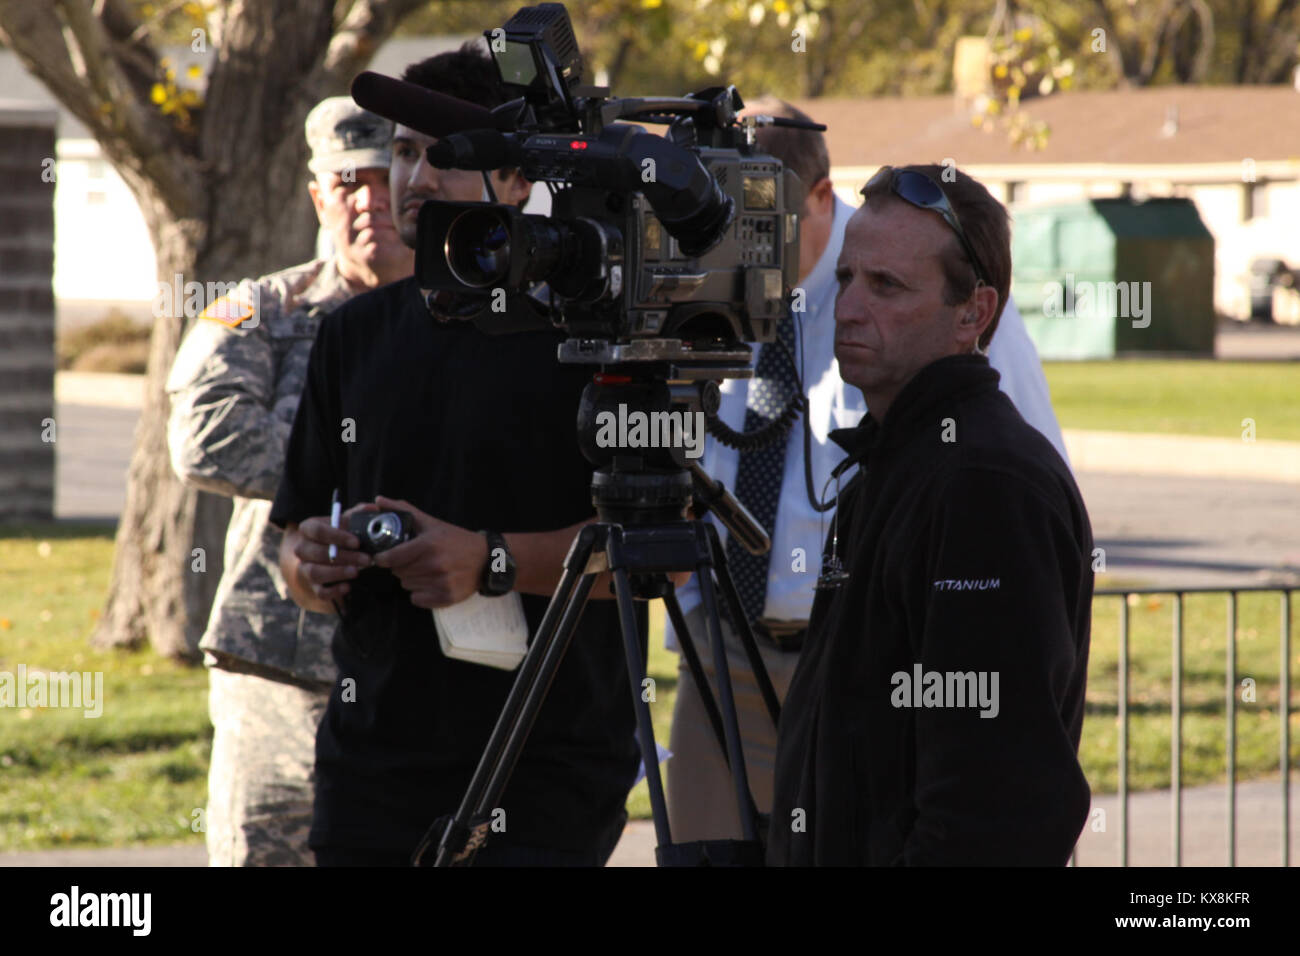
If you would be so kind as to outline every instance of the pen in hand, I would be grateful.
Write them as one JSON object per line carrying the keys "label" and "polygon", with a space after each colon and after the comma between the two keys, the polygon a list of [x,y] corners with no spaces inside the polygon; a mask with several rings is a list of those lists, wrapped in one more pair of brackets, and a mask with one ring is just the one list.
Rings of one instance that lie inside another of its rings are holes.
{"label": "pen in hand", "polygon": [[[340,525],[341,511],[341,505],[338,488],[333,489],[330,517],[331,528],[338,529]],[[328,548],[328,558],[331,564],[336,560],[338,551],[337,544],[331,543]]]}

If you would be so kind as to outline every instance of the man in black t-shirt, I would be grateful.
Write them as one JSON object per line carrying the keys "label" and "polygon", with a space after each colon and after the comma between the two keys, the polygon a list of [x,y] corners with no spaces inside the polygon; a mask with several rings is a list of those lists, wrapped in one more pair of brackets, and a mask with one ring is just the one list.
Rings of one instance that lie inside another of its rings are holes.
{"label": "man in black t-shirt", "polygon": [[[320,864],[404,864],[431,821],[457,809],[516,673],[445,657],[440,648],[430,610],[461,602],[484,587],[502,588],[501,575],[487,575],[489,548],[507,550],[530,633],[536,633],[576,530],[591,518],[590,467],[579,451],[575,429],[578,400],[591,370],[556,362],[557,332],[547,331],[491,337],[470,324],[432,320],[413,278],[358,296],[322,321],[270,520],[286,530],[280,561],[295,601],[325,613],[344,600],[345,625],[333,646],[341,674],[318,734],[316,807],[310,841]],[[623,805],[639,763],[628,680],[614,602],[599,599],[588,606],[495,814],[493,832],[477,863],[603,865],[627,820]],[[398,125],[390,181],[395,219],[404,239],[413,244],[419,204],[428,199],[479,200],[482,192],[479,174],[431,170],[423,154],[432,139]],[[486,56],[464,48],[414,65],[403,79],[491,107],[505,99]],[[327,516],[335,487],[346,509],[404,509],[415,516],[417,537],[371,559],[347,531],[331,529]],[[492,174],[498,199],[518,204],[529,190],[515,170]]]}

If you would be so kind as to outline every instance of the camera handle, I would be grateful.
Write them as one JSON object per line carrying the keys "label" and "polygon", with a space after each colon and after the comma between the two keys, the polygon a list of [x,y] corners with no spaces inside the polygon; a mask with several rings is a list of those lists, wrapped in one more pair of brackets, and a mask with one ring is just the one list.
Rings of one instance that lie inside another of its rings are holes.
{"label": "camera handle", "polygon": [[[574,633],[596,577],[605,571],[612,572],[643,764],[645,768],[657,840],[656,858],[659,865],[762,865],[763,844],[759,818],[748,783],[725,646],[722,639],[717,592],[721,591],[775,727],[781,708],[730,577],[715,527],[698,520],[642,527],[601,522],[583,526],[566,557],[563,576],[533,640],[469,786],[454,817],[435,820],[412,856],[413,865],[427,865],[427,853],[437,843],[433,866],[468,864],[489,836],[489,818],[504,789]],[[740,815],[743,839],[673,844],[648,703],[642,696],[645,669],[633,595],[640,598],[662,598],[728,764]],[[668,575],[685,569],[697,572],[720,701],[715,701]]]}

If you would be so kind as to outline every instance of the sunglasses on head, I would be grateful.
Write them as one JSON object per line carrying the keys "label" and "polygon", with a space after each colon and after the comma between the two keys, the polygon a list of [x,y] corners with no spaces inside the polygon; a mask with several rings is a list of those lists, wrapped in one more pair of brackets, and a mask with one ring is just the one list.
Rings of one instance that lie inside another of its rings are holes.
{"label": "sunglasses on head", "polygon": [[864,193],[887,180],[893,194],[919,208],[938,212],[957,236],[979,279],[986,284],[991,284],[987,274],[966,235],[954,208],[939,184],[925,174],[911,170],[902,170],[886,166],[871,178],[864,189]]}

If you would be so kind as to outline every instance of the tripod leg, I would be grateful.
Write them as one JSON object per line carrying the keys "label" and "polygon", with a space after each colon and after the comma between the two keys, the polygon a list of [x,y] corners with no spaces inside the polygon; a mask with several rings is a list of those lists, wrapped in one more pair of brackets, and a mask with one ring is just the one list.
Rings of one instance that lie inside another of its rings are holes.
{"label": "tripod leg", "polygon": [[662,778],[648,703],[641,694],[642,683],[645,677],[645,668],[642,662],[638,628],[632,591],[624,554],[622,531],[616,525],[610,532],[607,549],[619,611],[630,685],[637,722],[638,736],[649,794],[658,846],[668,846],[672,842]]}
{"label": "tripod leg", "polygon": [[588,573],[580,579],[570,600],[563,613],[553,639],[548,646],[533,683],[529,688],[520,708],[517,721],[508,731],[504,748],[492,775],[487,789],[479,803],[476,816],[481,817],[490,812],[506,785],[562,661],[576,631],[578,623],[597,575]]}
{"label": "tripod leg", "polygon": [[725,758],[726,754],[725,735],[721,716],[705,674],[693,638],[690,634],[674,591],[669,590],[662,599],[675,632],[683,655],[698,689],[716,738]]}
{"label": "tripod leg", "polygon": [[[525,657],[468,788],[454,816],[442,833],[434,866],[446,866],[463,849],[472,821],[491,808],[504,788],[504,778],[498,773],[501,762],[508,760],[509,768],[513,768],[518,753],[507,752],[516,739],[516,731],[524,707],[538,682],[543,665],[570,615],[576,585],[580,592],[577,603],[579,613],[595,580],[593,576],[583,574],[600,534],[598,526],[593,525],[581,529],[566,557],[564,573]],[[431,827],[413,856],[413,862],[418,862],[435,835]]]}
{"label": "tripod leg", "polygon": [[[703,671],[703,667],[686,624],[674,591],[670,589],[663,595],[663,600],[700,695],[701,701],[710,720],[713,730],[724,760],[730,767],[723,722],[710,685]],[[746,780],[746,797],[754,815],[758,813]]]}
{"label": "tripod leg", "polygon": [[746,841],[758,842],[758,833],[753,801],[748,786],[740,735],[726,653],[721,632],[713,579],[707,568],[702,568],[699,583],[713,657],[724,726],[726,748],[741,821],[743,837]]}
{"label": "tripod leg", "polygon": [[724,598],[727,603],[732,621],[737,623],[735,629],[745,652],[774,727],[779,726],[780,704],[755,641],[753,634],[726,564],[725,552],[712,525],[705,524],[705,530],[713,558],[717,579]]}

